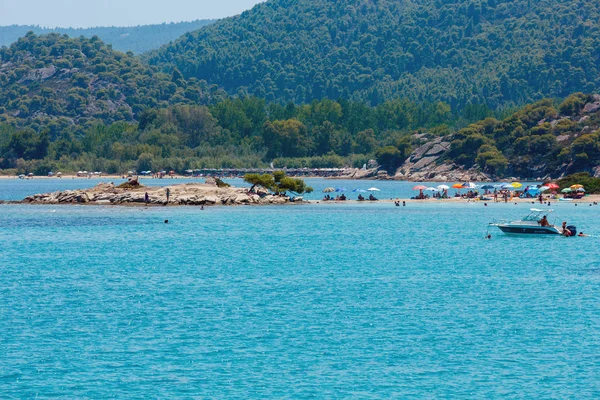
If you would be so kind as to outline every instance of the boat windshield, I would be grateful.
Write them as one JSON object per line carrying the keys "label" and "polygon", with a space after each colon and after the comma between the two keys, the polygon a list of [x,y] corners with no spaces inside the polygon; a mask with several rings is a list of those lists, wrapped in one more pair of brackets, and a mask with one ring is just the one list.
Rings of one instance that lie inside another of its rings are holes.
{"label": "boat windshield", "polygon": [[551,209],[544,210],[531,208],[533,209],[530,209],[531,213],[526,216],[523,220],[524,221],[539,221],[543,218],[542,217],[554,211]]}

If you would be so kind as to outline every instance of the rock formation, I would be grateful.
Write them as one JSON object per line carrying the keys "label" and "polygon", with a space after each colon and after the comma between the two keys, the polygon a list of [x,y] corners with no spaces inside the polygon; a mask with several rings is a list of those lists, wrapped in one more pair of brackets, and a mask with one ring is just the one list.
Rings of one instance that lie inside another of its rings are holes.
{"label": "rock formation", "polygon": [[420,181],[439,181],[443,182],[454,181],[489,181],[490,177],[476,168],[466,170],[460,166],[454,163],[445,161],[444,156],[450,148],[450,144],[449,137],[437,137],[414,150],[408,158],[396,172],[394,176],[395,180]]}
{"label": "rock formation", "polygon": [[[175,185],[164,187],[147,187],[143,186],[131,188],[120,188],[111,183],[101,183],[92,188],[88,189],[57,191],[52,193],[38,194],[27,197],[21,202],[39,204],[77,204],[132,205],[145,203],[145,194],[148,193],[150,205],[232,205],[255,204],[283,204],[291,202],[290,197],[261,193],[249,193],[247,188],[237,188],[233,187],[219,188],[213,185],[193,183]],[[170,191],[168,202],[166,193],[167,187]]]}

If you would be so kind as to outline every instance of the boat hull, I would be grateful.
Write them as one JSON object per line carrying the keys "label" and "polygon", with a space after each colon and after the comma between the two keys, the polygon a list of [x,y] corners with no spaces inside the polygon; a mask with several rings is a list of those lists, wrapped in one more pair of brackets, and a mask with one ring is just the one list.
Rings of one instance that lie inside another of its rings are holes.
{"label": "boat hull", "polygon": [[523,235],[560,235],[561,233],[559,230],[553,227],[529,226],[517,226],[501,225],[497,225],[500,230],[504,233],[510,235],[516,235],[514,234]]}

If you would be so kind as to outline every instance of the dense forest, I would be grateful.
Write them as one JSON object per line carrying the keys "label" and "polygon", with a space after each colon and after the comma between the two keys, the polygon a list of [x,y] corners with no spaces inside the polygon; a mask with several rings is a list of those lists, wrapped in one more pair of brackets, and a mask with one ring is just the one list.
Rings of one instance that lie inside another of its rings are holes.
{"label": "dense forest", "polygon": [[322,100],[303,105],[267,103],[262,99],[249,97],[226,99],[206,106],[181,103],[161,108],[150,108],[140,112],[137,122],[124,120],[106,124],[97,119],[83,125],[53,122],[38,123],[36,118],[25,120],[11,118],[0,124],[0,167],[16,172],[33,172],[43,174],[50,170],[72,171],[81,169],[120,172],[130,169],[145,170],[171,169],[181,171],[192,168],[214,167],[266,167],[272,162],[279,167],[328,167],[361,166],[375,156],[379,147],[390,146],[400,149],[405,157],[411,150],[410,133],[416,130],[428,128],[436,134],[447,134],[451,130],[443,123],[466,124],[471,116],[454,116],[448,105],[441,103],[418,104],[407,100],[389,101],[372,108],[361,102]]}
{"label": "dense forest", "polygon": [[[577,93],[560,102],[546,99],[527,106],[501,119],[491,116],[470,124],[468,118],[479,114],[471,112],[456,116],[444,102],[419,104],[406,100],[389,101],[374,107],[359,102],[323,100],[304,105],[269,103],[255,97],[228,99],[206,106],[182,104],[144,110],[139,116],[139,122],[94,123],[83,126],[66,126],[54,132],[50,126],[32,124],[20,127],[10,123],[0,124],[0,166],[5,173],[30,172],[44,174],[51,170],[69,171],[86,169],[117,173],[131,169],[156,171],[164,169],[182,171],[195,168],[242,167],[266,167],[272,162],[276,167],[359,167],[374,157],[390,174],[424,141],[442,136],[452,145],[442,160],[468,168],[475,166],[493,176],[557,176],[572,172],[593,171],[600,163],[600,96]],[[452,127],[467,125],[456,131]]]}
{"label": "dense forest", "polygon": [[450,148],[440,161],[480,169],[494,176],[554,176],[580,171],[595,172],[600,163],[600,97],[593,95],[599,79],[598,27],[587,23],[599,13],[585,0],[558,3],[553,0],[536,2],[488,0],[483,2],[422,0],[418,2],[366,1],[296,1],[270,0],[239,16],[203,28],[156,52],[142,57],[114,50],[97,36],[72,38],[55,33],[39,36],[31,31],[8,47],[0,47],[0,166],[2,173],[95,170],[113,173],[129,170],[182,170],[207,167],[325,167],[360,166],[373,158],[391,174],[423,142],[442,137]]}
{"label": "dense forest", "polygon": [[0,26],[0,46],[8,46],[31,31],[38,35],[42,35],[52,33],[65,34],[71,37],[83,36],[89,38],[97,36],[104,42],[111,45],[113,49],[124,52],[131,51],[137,55],[160,47],[178,38],[185,33],[199,29],[214,22],[214,20],[196,20],[189,22],[168,23],[127,27],[103,27],[81,28],[47,28],[34,25],[22,25]]}
{"label": "dense forest", "polygon": [[105,123],[136,120],[138,114],[146,108],[163,107],[173,104],[207,104],[216,98],[227,96],[215,86],[193,78],[186,81],[176,69],[170,74],[162,73],[142,62],[131,53],[121,53],[104,44],[98,37],[71,39],[64,35],[53,34],[38,36],[30,32],[9,47],[0,47],[0,120],[20,125],[33,123],[57,130],[66,125],[84,126],[96,120]]}
{"label": "dense forest", "polygon": [[377,104],[387,99],[406,98],[419,102],[443,101],[453,108],[462,108],[468,104],[485,104],[494,109],[533,102],[546,97],[565,97],[577,91],[589,93],[600,89],[600,10],[596,0],[430,0],[408,1],[384,0],[269,0],[238,16],[221,20],[203,29],[189,33],[151,55],[150,62],[169,71],[176,66],[187,79],[193,77],[221,85],[231,94],[250,94],[270,101],[303,103],[322,98],[336,99],[340,97]]}
{"label": "dense forest", "polygon": [[502,120],[498,120],[490,117],[468,126],[451,135],[451,147],[447,157],[458,164],[468,168],[476,164],[482,170],[496,176],[508,175],[527,177],[543,176],[549,174],[556,176],[560,174],[594,170],[600,163],[600,96],[575,93],[559,103],[547,99],[528,105]]}

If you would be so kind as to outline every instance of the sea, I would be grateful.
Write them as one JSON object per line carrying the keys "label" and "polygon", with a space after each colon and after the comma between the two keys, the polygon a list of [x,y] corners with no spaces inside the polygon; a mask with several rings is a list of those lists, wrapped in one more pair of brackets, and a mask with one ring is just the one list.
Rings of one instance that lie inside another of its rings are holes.
{"label": "sea", "polygon": [[[0,398],[358,398],[363,399],[419,398],[596,398],[600,397],[600,206],[584,203],[530,204],[432,201],[397,207],[389,202],[307,204],[284,206],[146,207],[0,204]],[[487,224],[495,219],[519,219],[532,207],[553,208],[549,222],[567,221],[589,237],[509,237]],[[35,193],[94,186],[96,180],[66,179],[0,180],[0,200],[16,200]],[[308,180],[318,199],[325,187],[343,188],[351,199],[355,189],[379,188],[379,198],[411,197],[413,182]],[[172,184],[150,179],[147,184]]]}

